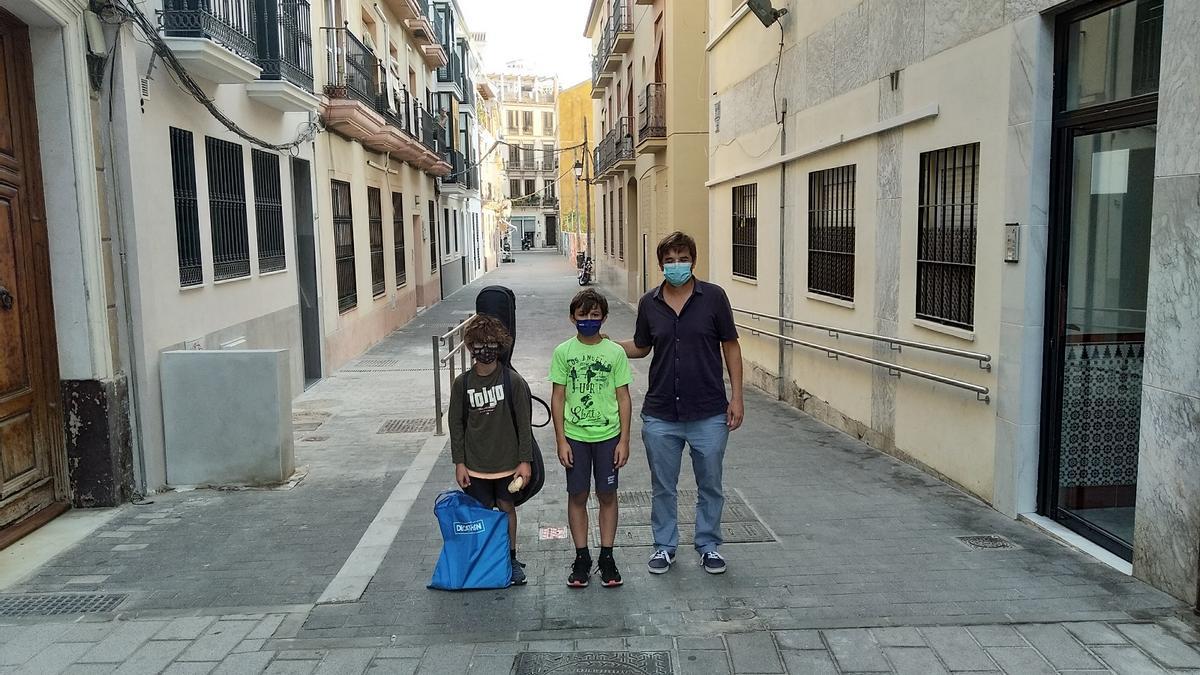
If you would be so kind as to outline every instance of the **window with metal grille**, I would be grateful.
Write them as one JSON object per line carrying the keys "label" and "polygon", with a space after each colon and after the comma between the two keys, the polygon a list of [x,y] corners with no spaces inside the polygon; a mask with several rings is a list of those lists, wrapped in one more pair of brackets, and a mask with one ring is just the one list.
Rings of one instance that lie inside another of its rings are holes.
{"label": "window with metal grille", "polygon": [[403,200],[403,194],[392,192],[394,246],[396,286],[401,287],[407,283],[406,264]]}
{"label": "window with metal grille", "polygon": [[372,289],[373,296],[381,296],[385,291],[384,249],[383,234],[383,220],[380,188],[367,187],[368,201],[368,215]]}
{"label": "window with metal grille", "polygon": [[283,218],[279,155],[255,149],[251,151],[255,195],[255,208],[258,243],[259,273],[265,273],[286,269],[284,222]]}
{"label": "window with metal grille", "polygon": [[856,166],[851,165],[809,173],[809,210],[808,231],[809,235],[808,288],[811,292],[850,301],[854,300],[855,228],[855,196]]}
{"label": "window with metal grille", "polygon": [[624,192],[623,188],[618,188],[617,199],[617,227],[616,242],[617,256],[620,260],[624,260],[625,216],[625,211]]}
{"label": "window with metal grille", "polygon": [[446,253],[450,254],[451,236],[451,212],[447,209],[443,208],[443,220],[442,222],[444,230],[444,237],[443,241],[447,247]]}
{"label": "window with metal grille", "polygon": [[250,261],[243,153],[242,145],[206,136],[206,147],[215,280],[223,280],[248,276],[250,272]]}
{"label": "window with metal grille", "polygon": [[350,184],[342,181],[331,180],[331,196],[333,220],[338,301],[339,310],[344,312],[357,306],[357,296],[351,189]]}
{"label": "window with metal grille", "polygon": [[521,184],[520,180],[515,179],[511,179],[509,187],[509,198],[514,199],[522,196],[521,191]]}
{"label": "window with metal grille", "polygon": [[602,235],[602,248],[605,255],[609,254],[609,233],[608,210],[608,200],[607,195],[602,195],[601,201],[602,213],[602,226],[603,230]]}
{"label": "window with metal grille", "polygon": [[732,195],[733,199],[732,212],[732,249],[733,261],[732,272],[735,276],[752,279],[757,279],[757,183],[733,187]]}
{"label": "window with metal grille", "polygon": [[554,113],[549,111],[544,111],[542,114],[542,131],[543,135],[549,135],[554,133],[555,128]]}
{"label": "window with metal grille", "polygon": [[171,151],[177,244],[180,284],[183,288],[203,284],[201,248],[193,136],[191,132],[173,127],[169,129]]}
{"label": "window with metal grille", "polygon": [[919,195],[916,314],[918,318],[967,329],[973,328],[979,148],[976,143],[922,153]]}
{"label": "window with metal grille", "polygon": [[429,220],[430,244],[430,264],[431,274],[437,273],[439,266],[439,262],[437,236],[437,229],[436,206],[433,200],[428,200]]}

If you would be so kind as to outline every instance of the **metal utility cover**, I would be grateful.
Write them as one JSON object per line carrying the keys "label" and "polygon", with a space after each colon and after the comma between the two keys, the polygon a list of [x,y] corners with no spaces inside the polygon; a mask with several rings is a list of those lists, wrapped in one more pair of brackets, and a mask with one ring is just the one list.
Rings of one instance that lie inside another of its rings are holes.
{"label": "metal utility cover", "polygon": [[1001,535],[993,534],[986,535],[975,535],[959,536],[955,538],[970,548],[977,550],[1013,550],[1022,548]]}
{"label": "metal utility cover", "polygon": [[401,358],[395,357],[367,357],[360,360],[343,368],[342,372],[419,372],[432,371],[432,368],[412,367],[403,367]]}
{"label": "metal utility cover", "polygon": [[113,610],[128,597],[123,594],[31,594],[27,595],[0,595],[0,617],[25,617],[108,612]]}
{"label": "metal utility cover", "polygon": [[431,418],[401,418],[387,420],[378,431],[377,434],[410,433],[422,433],[433,432],[435,425],[435,420]]}
{"label": "metal utility cover", "polygon": [[674,675],[669,652],[643,652],[605,651],[607,652],[543,653],[523,652],[517,655],[512,672],[516,675],[565,675],[569,674],[584,675]]}

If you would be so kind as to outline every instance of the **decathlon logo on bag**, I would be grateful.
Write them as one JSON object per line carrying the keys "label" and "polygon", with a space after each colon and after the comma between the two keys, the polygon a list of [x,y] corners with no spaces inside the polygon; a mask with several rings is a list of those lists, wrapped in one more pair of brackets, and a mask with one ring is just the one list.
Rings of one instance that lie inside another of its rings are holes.
{"label": "decathlon logo on bag", "polygon": [[482,520],[467,522],[454,522],[454,530],[455,534],[478,534],[485,531],[485,526]]}

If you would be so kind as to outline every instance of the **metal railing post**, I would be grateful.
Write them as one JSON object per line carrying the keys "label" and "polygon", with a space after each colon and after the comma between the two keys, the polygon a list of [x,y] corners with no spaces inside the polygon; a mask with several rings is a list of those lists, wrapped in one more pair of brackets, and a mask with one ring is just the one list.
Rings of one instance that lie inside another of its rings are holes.
{"label": "metal railing post", "polygon": [[455,339],[452,332],[447,339],[447,351],[450,382],[453,383],[456,377],[454,353],[455,345]]}
{"label": "metal railing post", "polygon": [[460,368],[461,372],[465,374],[465,373],[468,368],[467,349],[465,345],[465,336],[464,336],[460,351]]}
{"label": "metal railing post", "polygon": [[440,340],[439,336],[433,336],[432,339],[434,369],[433,370],[435,399],[435,435],[440,436],[445,435],[443,419],[441,375]]}

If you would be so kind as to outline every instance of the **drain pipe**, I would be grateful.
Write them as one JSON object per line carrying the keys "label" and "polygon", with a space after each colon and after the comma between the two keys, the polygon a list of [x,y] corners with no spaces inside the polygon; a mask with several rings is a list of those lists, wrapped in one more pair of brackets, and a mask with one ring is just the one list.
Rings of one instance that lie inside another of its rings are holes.
{"label": "drain pipe", "polygon": [[[786,208],[787,162],[780,162],[779,226],[779,283],[778,316],[787,317],[789,311],[787,293],[788,279],[785,217]],[[790,376],[790,364],[787,358],[787,344],[782,338],[779,342],[778,372],[779,376],[777,394],[779,400],[786,402]],[[783,98],[781,104],[782,113],[779,122],[781,126],[780,156],[785,156],[787,151],[787,131],[786,127],[787,99]],[[778,328],[780,335],[790,335],[791,325],[781,319]]]}

